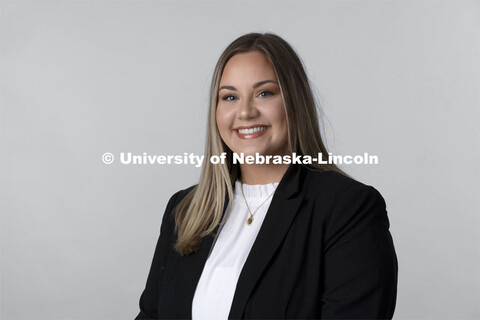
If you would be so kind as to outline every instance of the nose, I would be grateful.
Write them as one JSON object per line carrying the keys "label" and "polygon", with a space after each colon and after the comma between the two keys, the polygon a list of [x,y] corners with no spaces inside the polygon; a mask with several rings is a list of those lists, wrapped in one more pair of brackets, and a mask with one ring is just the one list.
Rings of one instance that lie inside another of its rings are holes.
{"label": "nose", "polygon": [[239,119],[250,119],[254,118],[258,116],[259,112],[254,103],[251,99],[243,99],[240,104],[238,112],[238,115]]}

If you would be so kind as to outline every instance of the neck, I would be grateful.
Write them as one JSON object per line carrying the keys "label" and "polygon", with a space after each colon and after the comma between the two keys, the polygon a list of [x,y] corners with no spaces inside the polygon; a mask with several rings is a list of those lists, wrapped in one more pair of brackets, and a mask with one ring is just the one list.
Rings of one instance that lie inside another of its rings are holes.
{"label": "neck", "polygon": [[258,184],[266,184],[271,183],[280,182],[283,176],[287,170],[289,166],[288,164],[241,164],[240,166],[242,181],[242,183],[251,185]]}

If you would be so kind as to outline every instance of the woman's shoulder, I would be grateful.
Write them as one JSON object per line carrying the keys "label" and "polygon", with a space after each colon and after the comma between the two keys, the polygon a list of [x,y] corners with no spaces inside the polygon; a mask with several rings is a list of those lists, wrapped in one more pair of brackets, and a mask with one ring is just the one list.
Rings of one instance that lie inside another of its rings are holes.
{"label": "woman's shoulder", "polygon": [[318,195],[320,194],[338,199],[371,197],[378,198],[382,198],[379,191],[374,187],[364,183],[348,175],[335,171],[319,170],[305,167],[304,181],[303,186],[305,191],[311,190]]}
{"label": "woman's shoulder", "polygon": [[388,229],[389,224],[387,216],[386,203],[379,191],[372,186],[363,183],[347,175],[333,171],[328,171],[306,170],[304,189],[309,198],[322,212],[327,210],[326,220],[329,226],[329,234],[335,234],[339,230],[347,229],[354,225],[360,225],[363,223],[375,223],[376,219],[384,221]]}
{"label": "woman's shoulder", "polygon": [[169,202],[173,202],[173,206],[177,204],[188,194],[198,185],[196,184],[184,189],[182,189],[173,194],[170,199]]}
{"label": "woman's shoulder", "polygon": [[170,198],[167,204],[163,220],[167,219],[167,216],[173,216],[174,211],[177,206],[185,196],[189,194],[197,185],[194,185],[190,187],[185,189],[182,189],[174,193]]}
{"label": "woman's shoulder", "polygon": [[162,230],[167,229],[167,224],[172,224],[172,229],[174,225],[174,223],[175,209],[182,199],[193,190],[196,186],[197,185],[194,185],[190,187],[185,189],[182,189],[174,193],[170,198],[167,204],[162,220]]}

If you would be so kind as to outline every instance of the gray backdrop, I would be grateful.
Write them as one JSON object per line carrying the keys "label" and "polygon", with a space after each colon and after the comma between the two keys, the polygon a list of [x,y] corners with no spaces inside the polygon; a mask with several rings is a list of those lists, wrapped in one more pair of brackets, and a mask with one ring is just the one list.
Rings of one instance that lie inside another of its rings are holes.
{"label": "gray backdrop", "polygon": [[178,2],[154,1],[2,1],[1,8],[1,319],[131,319],[138,313],[138,300],[145,284],[167,199],[176,191],[196,183],[200,170],[188,165],[142,165],[102,164],[102,154],[125,152],[159,154],[203,153],[209,81],[216,61],[226,45],[239,36],[250,31],[275,32],[291,43],[303,60],[326,114],[325,128],[329,149],[337,154],[377,153],[381,164],[342,167],[357,179],[378,189],[386,200],[399,262],[399,281],[396,319],[479,319],[479,146],[479,1],[321,1]]}

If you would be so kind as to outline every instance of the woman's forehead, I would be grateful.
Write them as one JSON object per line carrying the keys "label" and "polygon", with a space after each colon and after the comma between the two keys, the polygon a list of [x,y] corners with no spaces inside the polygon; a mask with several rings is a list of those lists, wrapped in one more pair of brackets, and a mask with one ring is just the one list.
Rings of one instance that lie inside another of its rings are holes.
{"label": "woman's forehead", "polygon": [[235,85],[232,83],[241,83],[248,82],[257,83],[258,81],[271,80],[276,80],[275,70],[270,62],[264,54],[256,51],[233,55],[226,64],[221,77],[220,84],[223,85]]}

